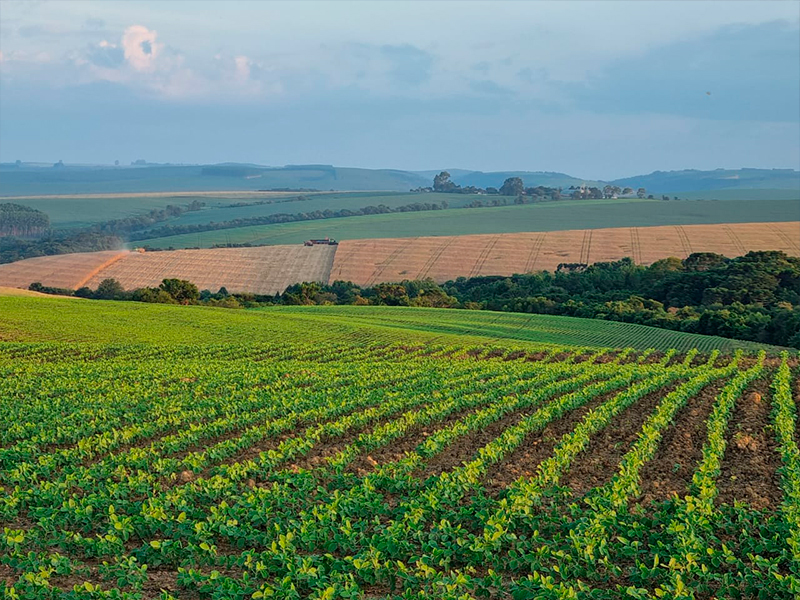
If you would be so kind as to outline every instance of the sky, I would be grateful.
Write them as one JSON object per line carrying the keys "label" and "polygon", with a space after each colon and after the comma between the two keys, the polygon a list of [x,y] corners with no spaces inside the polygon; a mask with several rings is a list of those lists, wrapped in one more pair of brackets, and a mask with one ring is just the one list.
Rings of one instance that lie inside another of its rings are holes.
{"label": "sky", "polygon": [[619,2],[253,2],[2,0],[0,4],[0,161],[128,164],[134,160],[180,163],[244,162],[271,165],[318,163],[371,168],[559,171],[586,178],[617,178],[659,170],[733,168],[800,168],[800,1],[654,2],[630,0]]}

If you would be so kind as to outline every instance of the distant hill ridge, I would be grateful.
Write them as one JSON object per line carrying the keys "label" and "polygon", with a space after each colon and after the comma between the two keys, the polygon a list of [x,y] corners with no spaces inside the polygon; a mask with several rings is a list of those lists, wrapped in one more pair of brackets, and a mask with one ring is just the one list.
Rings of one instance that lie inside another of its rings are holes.
{"label": "distant hill ridge", "polygon": [[[302,188],[344,191],[372,190],[403,191],[422,186],[429,186],[438,170],[410,171],[391,169],[365,169],[316,164],[273,167],[239,163],[223,163],[212,165],[156,165],[145,163],[124,167],[76,165],[43,166],[39,163],[0,163],[0,196],[10,197],[28,195],[141,192],[252,190]],[[527,171],[488,172],[448,169],[454,182],[462,186],[499,187],[507,177],[521,177],[527,186],[567,187],[583,185],[595,186],[609,183],[623,187],[643,187],[655,194],[728,189],[787,189],[800,191],[800,171],[789,169],[746,169],[735,169],[664,171],[609,181],[583,179],[559,172]]]}

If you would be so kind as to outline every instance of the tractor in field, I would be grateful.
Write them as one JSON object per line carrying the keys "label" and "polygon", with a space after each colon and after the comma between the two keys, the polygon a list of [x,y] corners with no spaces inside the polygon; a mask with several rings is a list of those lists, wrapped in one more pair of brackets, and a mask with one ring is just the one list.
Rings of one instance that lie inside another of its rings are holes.
{"label": "tractor in field", "polygon": [[334,239],[333,239],[327,237],[323,239],[311,239],[304,242],[304,246],[325,245],[338,245],[338,242]]}

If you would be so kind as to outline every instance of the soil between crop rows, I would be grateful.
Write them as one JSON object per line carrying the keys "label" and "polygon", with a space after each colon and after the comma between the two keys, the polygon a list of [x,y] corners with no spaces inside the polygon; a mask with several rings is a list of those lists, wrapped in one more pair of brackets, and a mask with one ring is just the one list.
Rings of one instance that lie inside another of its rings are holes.
{"label": "soil between crop rows", "polygon": [[361,476],[367,475],[380,465],[393,462],[402,459],[406,453],[414,450],[418,445],[422,443],[433,433],[447,428],[467,416],[485,407],[485,405],[463,409],[448,415],[444,420],[414,426],[399,439],[385,446],[378,448],[367,454],[360,455],[348,466],[347,471]]}
{"label": "soil between crop rows", "polygon": [[723,386],[723,382],[715,382],[694,395],[678,413],[674,424],[665,431],[655,457],[644,464],[640,472],[641,495],[637,502],[644,504],[662,500],[676,494],[682,498],[687,491],[695,468],[702,456],[702,450],[707,438],[707,419],[713,409],[717,395]]}
{"label": "soil between crop rows", "polygon": [[503,460],[493,465],[489,470],[487,474],[485,487],[489,495],[496,496],[503,490],[520,477],[530,477],[534,475],[539,464],[553,454],[553,449],[562,436],[572,431],[588,412],[617,394],[620,390],[615,390],[604,394],[598,395],[582,406],[575,409],[548,425],[540,431],[531,433],[522,443],[519,447]]}
{"label": "soil between crop rows", "polygon": [[770,417],[771,393],[769,386],[774,372],[755,381],[737,399],[726,436],[727,444],[719,478],[717,503],[732,504],[736,501],[746,502],[757,510],[776,508],[782,501],[777,472],[781,465],[772,430]]}
{"label": "soil between crop rows", "polygon": [[794,440],[800,445],[800,374],[796,368],[794,374],[795,378],[792,387],[793,396],[795,403],[795,420],[796,428]]}
{"label": "soil between crop rows", "polygon": [[572,489],[574,494],[583,495],[593,488],[607,483],[616,472],[621,459],[638,436],[643,425],[665,396],[674,390],[678,384],[673,383],[645,395],[612,419],[611,423],[591,438],[585,451],[577,456],[572,466],[563,479],[563,485]]}

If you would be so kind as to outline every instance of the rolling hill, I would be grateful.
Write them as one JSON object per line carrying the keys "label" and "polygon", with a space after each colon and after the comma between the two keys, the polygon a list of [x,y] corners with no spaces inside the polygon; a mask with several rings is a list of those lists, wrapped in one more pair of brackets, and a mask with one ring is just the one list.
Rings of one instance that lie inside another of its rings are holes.
{"label": "rolling hill", "polygon": [[[148,165],[125,167],[93,166],[74,166],[44,167],[38,165],[3,163],[0,167],[0,196],[14,196],[60,194],[92,194],[134,192],[151,192],[259,190],[277,188],[311,188],[321,190],[360,190],[407,191],[412,188],[431,185],[433,176],[438,170],[416,171],[353,168],[328,165],[292,165],[273,167],[245,164],[189,165]],[[660,171],[610,181],[618,186],[643,187],[654,193],[668,193],[724,189],[790,189],[800,191],[800,172],[788,169],[747,169],[729,170],[720,169],[711,171],[688,170],[664,172]],[[605,182],[557,172],[522,171],[482,172],[452,169],[453,181],[461,185],[490,186],[499,188],[507,177],[520,176],[527,186],[568,187],[572,185],[601,185]]]}
{"label": "rolling hill", "polygon": [[64,341],[84,343],[113,343],[122,340],[130,344],[151,342],[180,344],[263,343],[302,332],[303,342],[370,339],[382,341],[457,343],[485,343],[498,341],[590,347],[630,347],[644,350],[654,348],[665,351],[672,348],[684,351],[696,348],[704,351],[745,349],[754,350],[771,348],[767,345],[718,337],[672,331],[633,324],[568,317],[400,307],[318,306],[282,306],[251,310],[234,310],[195,306],[184,307],[130,302],[88,301],[77,298],[8,296],[0,290],[0,341]]}
{"label": "rolling hill", "polygon": [[224,286],[230,291],[273,295],[282,292],[290,285],[306,281],[332,282],[337,280],[350,281],[362,286],[413,279],[431,278],[440,283],[462,277],[515,274],[543,270],[555,271],[561,263],[593,263],[631,257],[639,264],[649,264],[659,259],[674,256],[683,258],[694,252],[716,252],[730,257],[742,255],[751,250],[781,250],[790,255],[800,256],[800,222],[787,222],[593,229],[505,234],[344,240],[335,246],[274,245],[270,246],[145,252],[114,251],[46,256],[0,265],[0,286],[26,288],[35,281],[51,287],[74,289],[84,286],[94,289],[106,278],[116,278],[127,290],[156,286],[165,278],[188,279],[203,289],[215,291]]}

